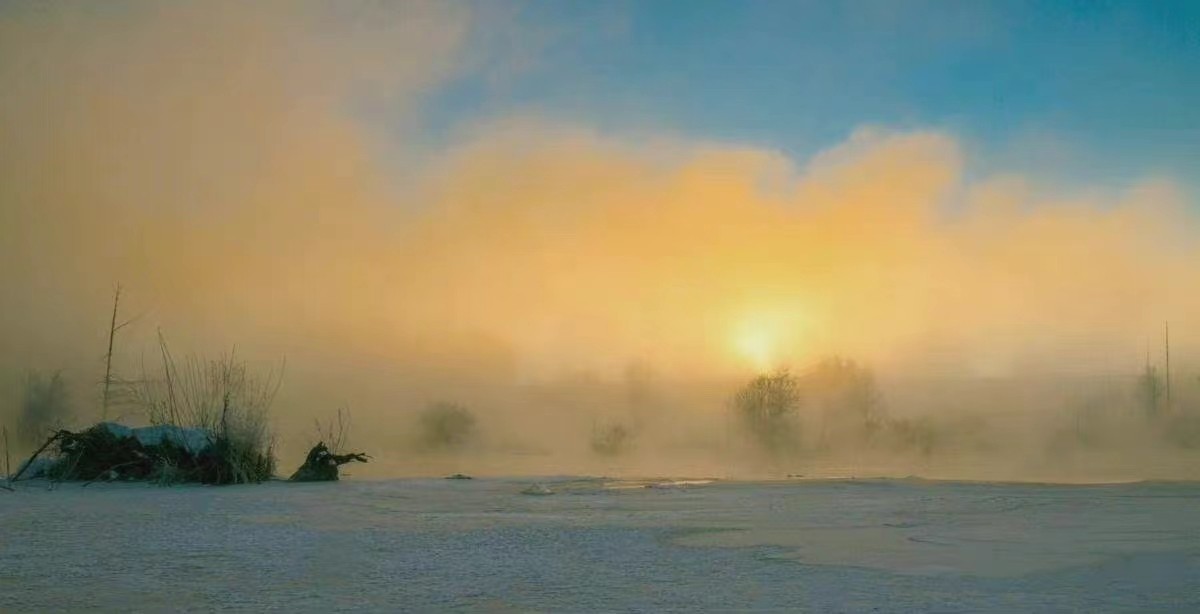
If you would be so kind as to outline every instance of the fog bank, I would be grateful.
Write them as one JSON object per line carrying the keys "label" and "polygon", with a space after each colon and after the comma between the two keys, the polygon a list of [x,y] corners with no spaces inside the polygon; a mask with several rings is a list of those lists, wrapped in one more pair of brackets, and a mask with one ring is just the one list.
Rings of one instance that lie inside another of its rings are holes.
{"label": "fog bank", "polygon": [[[76,422],[96,419],[114,284],[123,285],[122,318],[135,318],[117,337],[115,369],[134,379],[154,360],[159,329],[177,351],[211,355],[231,349],[262,370],[286,356],[287,374],[273,414],[283,452],[293,454],[311,440],[313,420],[348,405],[354,418],[353,444],[378,458],[364,475],[440,473],[579,473],[740,476],[905,473],[996,479],[1198,478],[1193,435],[1172,439],[1200,408],[1200,236],[1195,199],[1166,176],[1122,186],[1050,184],[995,169],[978,170],[953,132],[865,126],[810,160],[745,145],[702,141],[671,134],[609,133],[533,111],[456,126],[435,146],[422,130],[432,95],[463,74],[522,58],[516,22],[459,4],[131,3],[98,6],[66,3],[0,7],[0,256],[0,375],[7,386],[0,417],[18,416],[25,373],[64,370]],[[785,368],[802,374],[832,354],[869,367],[887,420],[924,420],[940,443],[932,447],[852,436],[809,439],[781,457],[758,449],[729,407],[736,391],[755,375]],[[1170,321],[1173,399],[1163,412],[1184,422],[1148,420],[1137,377],[1149,361],[1163,370],[1162,324]],[[419,414],[435,402],[460,403],[476,418],[471,436],[444,448],[424,442]]]}

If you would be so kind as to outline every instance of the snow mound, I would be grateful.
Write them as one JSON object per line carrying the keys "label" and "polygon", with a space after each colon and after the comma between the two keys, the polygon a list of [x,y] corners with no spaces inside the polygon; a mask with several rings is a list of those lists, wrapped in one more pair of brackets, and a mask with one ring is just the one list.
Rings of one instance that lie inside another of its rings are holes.
{"label": "snow mound", "polygon": [[165,442],[169,442],[194,454],[202,451],[210,446],[212,442],[211,433],[205,429],[199,428],[189,428],[170,425],[159,425],[133,428],[113,422],[105,422],[98,425],[119,438],[134,437],[142,446],[159,446]]}
{"label": "snow mound", "polygon": [[522,494],[539,496],[552,495],[556,493],[544,484],[539,483],[535,483],[520,492]]}

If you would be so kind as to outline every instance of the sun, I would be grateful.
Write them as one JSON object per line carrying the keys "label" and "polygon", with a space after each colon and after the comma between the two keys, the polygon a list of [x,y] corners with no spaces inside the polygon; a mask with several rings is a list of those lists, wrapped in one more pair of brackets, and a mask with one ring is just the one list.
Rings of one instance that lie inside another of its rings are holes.
{"label": "sun", "polygon": [[798,344],[811,330],[811,321],[803,309],[795,304],[744,311],[734,319],[730,328],[729,345],[731,352],[739,361],[760,372],[772,370],[797,358]]}
{"label": "sun", "polygon": [[733,345],[738,354],[755,368],[761,370],[769,369],[773,362],[775,346],[775,336],[768,327],[760,325],[748,325],[743,327],[734,334]]}

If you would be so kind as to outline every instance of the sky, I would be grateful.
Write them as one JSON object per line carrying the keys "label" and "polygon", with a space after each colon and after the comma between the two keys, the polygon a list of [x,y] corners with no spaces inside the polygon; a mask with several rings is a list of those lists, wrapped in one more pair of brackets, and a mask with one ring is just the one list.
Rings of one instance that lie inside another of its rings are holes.
{"label": "sky", "polygon": [[[803,369],[832,354],[858,361],[886,380],[1136,376],[1147,360],[1160,365],[1162,324],[1171,321],[1173,366],[1200,374],[1200,206],[1197,200],[1200,12],[1194,3],[845,2],[145,2],[110,2],[0,3],[0,342],[0,400],[15,408],[26,373],[65,371],[81,406],[95,408],[115,284],[122,285],[121,314],[135,321],[117,337],[114,370],[130,378],[144,371],[162,333],[178,356],[236,353],[258,366],[289,365],[283,403],[298,426],[346,404],[376,433],[391,433],[431,401],[455,401],[475,408],[501,441],[521,441],[534,425],[568,442],[604,417],[621,392],[596,393],[595,382],[688,381],[674,410],[718,426],[734,382],[781,368]],[[889,392],[898,412],[932,411],[916,389]],[[1001,406],[1000,395],[964,393],[954,408]],[[1200,381],[1188,374],[1180,393],[1200,401]],[[1062,409],[1039,400],[1020,409]]]}
{"label": "sky", "polygon": [[750,143],[805,158],[841,140],[859,124],[940,128],[954,132],[978,150],[979,164],[1033,174],[1051,164],[1057,173],[1094,181],[1127,181],[1145,174],[1167,174],[1191,180],[1200,170],[1200,78],[1200,8],[1189,2],[699,2],[539,2],[517,5],[515,18],[539,45],[499,84],[484,71],[465,75],[433,93],[427,107],[429,125],[443,129],[466,118],[528,110],[619,131],[666,130],[698,138]]}

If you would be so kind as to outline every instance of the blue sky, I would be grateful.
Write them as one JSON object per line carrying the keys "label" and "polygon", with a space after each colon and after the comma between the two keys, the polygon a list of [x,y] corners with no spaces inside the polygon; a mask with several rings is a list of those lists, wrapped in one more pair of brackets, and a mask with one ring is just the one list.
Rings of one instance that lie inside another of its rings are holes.
{"label": "blue sky", "polygon": [[[517,18],[527,36],[499,44],[530,47],[524,62],[498,79],[484,70],[470,72],[427,99],[426,123],[434,133],[467,119],[528,112],[617,132],[660,131],[691,137],[752,144],[786,152],[800,160],[843,139],[858,125],[945,129],[961,137],[972,151],[972,160],[989,168],[1037,174],[1046,170],[1083,180],[1125,182],[1147,175],[1168,175],[1192,185],[1200,174],[1200,2],[1045,2],[907,1],[809,2],[683,0],[648,2],[533,2],[520,5]],[[475,27],[485,36],[491,24],[485,16]]]}

